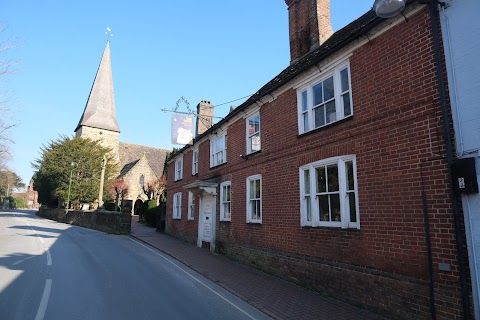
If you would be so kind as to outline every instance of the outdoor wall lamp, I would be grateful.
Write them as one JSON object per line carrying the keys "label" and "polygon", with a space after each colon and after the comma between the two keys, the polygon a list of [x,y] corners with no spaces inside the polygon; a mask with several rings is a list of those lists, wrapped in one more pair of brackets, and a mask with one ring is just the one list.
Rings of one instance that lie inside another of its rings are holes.
{"label": "outdoor wall lamp", "polygon": [[373,8],[377,16],[383,18],[389,18],[394,16],[402,12],[405,7],[405,4],[406,0],[376,0],[373,6]]}
{"label": "outdoor wall lamp", "polygon": [[[377,16],[383,18],[389,18],[397,15],[403,11],[405,7],[407,0],[375,0],[373,8]],[[436,3],[444,7],[445,3],[438,0],[428,0],[426,1],[420,1],[422,2],[426,2],[428,1]]]}

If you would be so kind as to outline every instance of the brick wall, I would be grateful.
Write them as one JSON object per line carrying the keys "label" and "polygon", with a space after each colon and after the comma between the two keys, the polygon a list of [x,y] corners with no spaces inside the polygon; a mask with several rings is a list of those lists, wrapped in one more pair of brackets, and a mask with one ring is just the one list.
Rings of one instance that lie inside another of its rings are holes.
{"label": "brick wall", "polygon": [[[206,180],[215,177],[232,182],[232,222],[220,222],[217,211],[217,250],[235,259],[348,302],[362,305],[391,319],[429,319],[428,261],[421,192],[426,191],[431,230],[437,319],[462,319],[462,308],[448,177],[443,136],[428,12],[423,10],[355,50],[350,58],[354,116],[303,135],[298,135],[296,90],[290,87],[271,102],[263,104],[260,110],[261,126],[261,151],[245,159],[238,156],[245,153],[245,119],[229,122],[228,133],[228,164],[209,169],[209,141],[201,142],[199,146],[199,177],[192,177],[188,168],[191,163],[191,152],[184,154],[184,180],[173,183],[174,163],[170,163],[168,183],[167,217],[171,216],[173,193],[181,191],[184,184],[197,180]],[[360,229],[348,229],[300,226],[300,204],[299,167],[318,160],[348,154],[356,154]],[[255,174],[262,174],[262,224],[246,224],[246,178]],[[197,229],[189,227],[186,218],[187,193],[184,189],[182,220],[167,220],[170,234],[190,237],[195,242]],[[438,263],[450,264],[452,271],[439,271]]]}
{"label": "brick wall", "polygon": [[58,209],[40,208],[38,212],[39,216],[52,220],[63,222],[87,228],[114,234],[130,234],[131,228],[131,216],[129,212],[115,212],[103,210],[87,211],[76,211],[78,210],[68,211],[67,216],[64,209]]}
{"label": "brick wall", "polygon": [[[169,166],[167,178],[168,183],[167,188],[166,224],[165,232],[196,245],[197,240],[199,212],[198,197],[195,198],[195,211],[194,220],[188,220],[188,191],[183,188],[182,186],[190,182],[197,180],[197,176],[192,176],[192,150],[190,150],[183,155],[183,179],[176,182],[173,187],[170,182],[175,181],[175,161]],[[178,192],[182,192],[182,207],[181,218],[180,220],[172,219],[173,211],[173,195]],[[201,162],[204,167],[205,161],[203,156],[199,161],[199,167]]]}

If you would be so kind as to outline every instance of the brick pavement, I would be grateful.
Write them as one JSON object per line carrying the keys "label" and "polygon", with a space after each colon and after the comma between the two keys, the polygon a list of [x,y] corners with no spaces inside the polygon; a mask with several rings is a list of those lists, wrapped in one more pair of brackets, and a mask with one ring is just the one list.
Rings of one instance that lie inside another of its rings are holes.
{"label": "brick pavement", "polygon": [[211,253],[207,250],[158,232],[154,229],[138,223],[138,216],[133,216],[132,221],[131,235],[136,238],[154,247],[176,259],[207,278],[234,294],[271,317],[275,319],[328,319],[355,320],[362,319],[367,320],[374,319],[379,320],[383,318],[369,312],[330,298],[324,297],[317,293],[307,290],[296,285],[234,261],[224,256]]}

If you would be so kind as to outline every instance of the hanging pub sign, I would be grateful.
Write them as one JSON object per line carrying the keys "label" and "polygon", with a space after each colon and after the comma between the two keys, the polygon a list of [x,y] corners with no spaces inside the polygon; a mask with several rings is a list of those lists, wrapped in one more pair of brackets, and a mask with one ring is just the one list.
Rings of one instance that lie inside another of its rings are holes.
{"label": "hanging pub sign", "polygon": [[176,114],[172,114],[172,121],[171,128],[172,128],[171,135],[171,144],[179,144],[183,145],[192,143],[193,137],[193,121],[192,117]]}

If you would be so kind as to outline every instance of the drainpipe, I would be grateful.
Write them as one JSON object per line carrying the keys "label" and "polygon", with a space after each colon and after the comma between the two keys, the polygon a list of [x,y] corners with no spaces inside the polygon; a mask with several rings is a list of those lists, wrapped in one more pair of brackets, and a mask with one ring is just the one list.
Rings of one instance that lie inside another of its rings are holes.
{"label": "drainpipe", "polygon": [[427,199],[425,189],[424,179],[423,172],[424,172],[423,167],[423,162],[420,162],[420,168],[422,192],[421,191],[422,197],[422,203],[424,218],[425,229],[427,250],[428,259],[429,281],[430,305],[431,319],[436,320],[435,292],[434,291],[434,273],[433,264],[432,249],[430,231],[429,217]]}
{"label": "drainpipe", "polygon": [[[436,16],[436,7],[435,0],[427,2],[429,9],[432,28],[432,32],[438,81],[438,87],[440,98],[443,122],[444,136],[446,148],[448,167],[448,174],[450,182],[450,189],[454,223],[457,257],[459,266],[460,274],[462,296],[463,308],[463,319],[468,320],[470,316],[470,311],[468,290],[466,277],[465,260],[463,240],[460,232],[461,228],[458,204],[456,200],[456,195],[453,189],[454,184],[452,172],[453,154],[453,150],[451,140],[451,136],[447,105],[445,85],[443,75],[443,65],[441,57],[441,52],[439,42],[439,37],[438,26]],[[443,7],[446,4],[440,3]]]}

